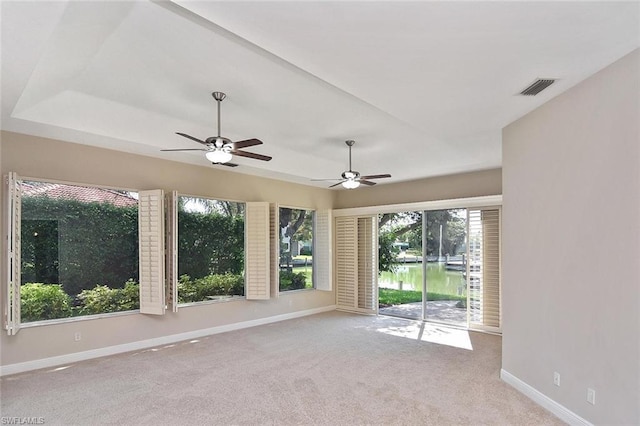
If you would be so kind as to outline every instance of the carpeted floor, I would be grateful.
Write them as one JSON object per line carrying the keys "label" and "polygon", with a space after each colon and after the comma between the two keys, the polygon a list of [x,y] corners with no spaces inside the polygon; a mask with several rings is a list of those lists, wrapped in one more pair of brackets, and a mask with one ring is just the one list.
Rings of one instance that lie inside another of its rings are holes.
{"label": "carpeted floor", "polygon": [[319,424],[344,425],[367,424],[444,425],[556,425],[562,422],[500,380],[501,340],[499,336],[474,333],[397,318],[362,316],[330,312],[293,320],[216,335],[194,341],[82,362],[60,369],[43,370],[4,377],[1,382],[1,416],[6,417],[42,417],[47,425],[60,424],[181,424]]}

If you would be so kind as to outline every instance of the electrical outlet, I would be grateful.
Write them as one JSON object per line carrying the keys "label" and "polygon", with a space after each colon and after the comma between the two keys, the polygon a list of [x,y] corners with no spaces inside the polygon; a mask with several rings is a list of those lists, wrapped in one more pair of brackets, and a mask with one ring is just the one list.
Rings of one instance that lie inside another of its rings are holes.
{"label": "electrical outlet", "polygon": [[553,381],[554,385],[558,386],[559,388],[560,384],[560,374],[558,372],[554,372],[553,377]]}
{"label": "electrical outlet", "polygon": [[81,334],[80,332],[76,332],[74,336],[74,340],[76,341],[80,341],[81,339]]}
{"label": "electrical outlet", "polygon": [[595,405],[595,390],[591,388],[588,388],[587,391],[587,402],[592,403],[590,404]]}

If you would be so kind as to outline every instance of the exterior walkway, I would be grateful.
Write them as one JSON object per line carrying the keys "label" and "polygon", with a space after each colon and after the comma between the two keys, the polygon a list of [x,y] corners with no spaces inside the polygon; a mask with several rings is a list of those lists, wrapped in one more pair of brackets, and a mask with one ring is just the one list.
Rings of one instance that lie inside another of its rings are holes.
{"label": "exterior walkway", "polygon": [[[457,301],[427,301],[427,307],[426,318],[431,320],[444,322],[461,325],[467,325],[467,312],[466,308],[456,308]],[[421,319],[422,313],[422,302],[414,302],[405,304],[386,307],[379,309],[379,314],[415,319]]]}

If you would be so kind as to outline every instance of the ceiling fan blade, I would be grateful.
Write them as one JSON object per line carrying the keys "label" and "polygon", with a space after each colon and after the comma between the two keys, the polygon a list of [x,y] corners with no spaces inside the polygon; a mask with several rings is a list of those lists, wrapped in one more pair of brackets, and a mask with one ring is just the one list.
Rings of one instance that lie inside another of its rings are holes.
{"label": "ceiling fan blade", "polygon": [[365,180],[362,179],[362,178],[358,181],[362,184],[370,186],[376,185],[376,183],[374,182],[369,181]]}
{"label": "ceiling fan blade", "polygon": [[339,182],[328,187],[331,188],[332,188],[340,185],[345,181],[343,180]]}
{"label": "ceiling fan blade", "polygon": [[159,151],[209,151],[206,149],[199,148],[196,148],[192,149],[162,149]]}
{"label": "ceiling fan blade", "polygon": [[263,142],[258,139],[252,138],[254,139],[250,139],[234,142],[233,143],[233,147],[234,149],[238,149],[245,148],[258,145],[261,145]]}
{"label": "ceiling fan blade", "polygon": [[200,143],[204,145],[208,145],[206,142],[192,136],[179,132],[177,132],[175,133],[181,136],[192,140],[196,142]]}
{"label": "ceiling fan blade", "polygon": [[309,179],[312,181],[337,181],[342,179],[336,178],[327,178],[325,179]]}
{"label": "ceiling fan blade", "polygon": [[233,155],[237,155],[243,157],[255,159],[265,161],[269,161],[273,158],[272,157],[264,155],[248,152],[236,150],[232,150],[231,152]]}
{"label": "ceiling fan blade", "polygon": [[389,174],[377,174],[379,175],[375,175],[361,176],[361,179],[376,179],[385,178],[389,178],[392,176]]}
{"label": "ceiling fan blade", "polygon": [[212,164],[216,165],[220,165],[230,167],[237,167],[238,165],[239,164],[231,163],[216,163],[212,162]]}

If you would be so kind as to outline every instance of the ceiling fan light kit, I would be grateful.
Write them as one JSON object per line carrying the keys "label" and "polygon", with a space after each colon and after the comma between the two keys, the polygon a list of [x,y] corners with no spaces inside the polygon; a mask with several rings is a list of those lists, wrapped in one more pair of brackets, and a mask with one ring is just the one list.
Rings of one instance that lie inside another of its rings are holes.
{"label": "ceiling fan light kit", "polygon": [[234,142],[227,138],[221,136],[220,103],[226,98],[226,94],[222,92],[214,91],[211,96],[217,101],[217,136],[207,138],[206,140],[202,140],[181,132],[176,132],[176,134],[206,146],[205,148],[171,149],[164,149],[160,151],[205,151],[205,156],[210,162],[235,168],[237,164],[230,163],[234,155],[265,161],[270,161],[272,157],[251,152],[241,151],[241,148],[245,148],[262,144],[262,141],[255,139],[250,139]]}

